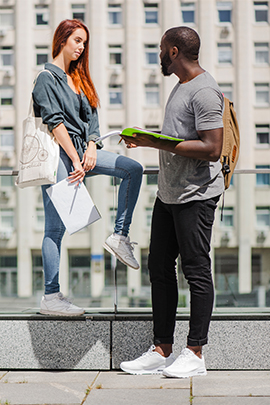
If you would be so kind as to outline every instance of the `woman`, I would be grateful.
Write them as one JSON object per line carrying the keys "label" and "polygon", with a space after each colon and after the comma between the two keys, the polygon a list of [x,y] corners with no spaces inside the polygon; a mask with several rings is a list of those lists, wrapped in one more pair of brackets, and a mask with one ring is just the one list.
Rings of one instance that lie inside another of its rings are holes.
{"label": "woman", "polygon": [[[88,61],[89,55],[89,31],[83,23],[77,20],[64,20],[59,25],[54,34],[52,50],[53,62],[45,65],[46,71],[38,76],[32,95],[33,96],[35,115],[40,116],[60,144],[60,158],[57,176],[57,183],[67,177],[72,182],[82,182],[85,176],[93,174],[103,174],[122,178],[118,198],[118,207],[115,225],[114,233],[108,237],[104,245],[107,250],[128,266],[138,269],[139,265],[133,254],[133,247],[128,236],[129,228],[140,188],[142,176],[142,166],[137,162],[129,158],[106,151],[101,150],[102,144],[99,140],[100,136],[97,109],[99,102],[95,88],[90,77]],[[42,189],[45,217],[45,233],[42,247],[42,251],[45,281],[45,294],[41,301],[41,313],[56,315],[78,315],[83,314],[84,310],[70,303],[61,293],[58,280],[61,242],[66,229],[45,190],[50,186],[45,185]]]}

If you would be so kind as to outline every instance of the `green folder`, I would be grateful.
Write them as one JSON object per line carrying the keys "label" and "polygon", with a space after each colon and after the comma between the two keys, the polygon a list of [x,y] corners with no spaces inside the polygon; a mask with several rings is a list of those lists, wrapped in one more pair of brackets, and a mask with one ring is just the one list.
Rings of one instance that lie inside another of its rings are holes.
{"label": "green folder", "polygon": [[120,135],[131,136],[132,136],[133,133],[145,134],[146,135],[151,135],[157,138],[168,140],[180,142],[185,140],[174,137],[158,133],[149,131],[142,129],[134,128],[134,127],[132,128],[125,128]]}

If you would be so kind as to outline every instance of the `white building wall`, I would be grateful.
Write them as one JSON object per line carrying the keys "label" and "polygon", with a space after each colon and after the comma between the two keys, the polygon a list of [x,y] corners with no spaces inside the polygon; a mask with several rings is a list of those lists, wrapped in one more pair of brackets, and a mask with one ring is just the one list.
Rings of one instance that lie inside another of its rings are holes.
{"label": "white building wall", "polygon": [[[91,31],[90,56],[90,71],[101,101],[101,107],[99,111],[101,133],[105,133],[113,127],[157,125],[161,127],[167,98],[172,88],[177,81],[175,77],[165,78],[161,75],[159,66],[146,67],[144,44],[160,44],[160,39],[165,30],[173,26],[181,25],[181,0],[147,0],[149,4],[159,4],[159,25],[144,24],[144,2],[140,0],[22,0],[0,0],[0,11],[10,7],[14,9],[15,21],[14,28],[6,31],[5,35],[0,37],[0,46],[14,46],[15,66],[7,79],[5,70],[0,70],[0,86],[6,84],[15,86],[15,107],[0,109],[0,127],[10,126],[15,128],[16,136],[15,153],[19,153],[21,146],[21,123],[27,112],[33,80],[38,70],[35,64],[35,46],[48,46],[50,52],[53,33],[60,20],[72,17],[71,4],[85,4],[86,23]],[[256,107],[254,83],[270,83],[270,66],[256,66],[254,58],[254,42],[270,42],[270,24],[254,24],[253,0],[232,0],[232,24],[218,24],[216,0],[195,0],[195,24],[191,25],[199,32],[202,43],[200,60],[202,66],[214,76],[218,83],[232,83],[234,100],[241,130],[241,151],[238,169],[254,169],[256,164],[269,164],[269,148],[260,149],[256,146],[255,124],[270,124],[270,107]],[[225,232],[230,236],[226,249],[239,248],[239,292],[251,292],[251,250],[262,247],[257,244],[256,205],[270,206],[270,187],[262,190],[255,186],[255,175],[237,175],[238,191],[233,187],[226,193],[225,205],[234,207],[234,227],[225,230],[217,217],[213,242],[214,248],[219,248]],[[63,293],[68,294],[69,252],[90,252],[101,260],[92,259],[90,295],[99,297],[104,287],[105,275],[102,243],[112,230],[109,223],[110,209],[113,205],[113,190],[106,175],[87,180],[92,196],[102,215],[102,219],[85,230],[71,237],[66,235],[63,242],[60,278]],[[32,272],[31,251],[41,251],[42,231],[36,231],[36,208],[40,206],[37,193],[34,189],[22,190],[16,189],[7,203],[0,202],[0,207],[15,207],[16,226],[10,239],[0,241],[0,254],[17,251],[18,259],[18,296],[25,297],[32,294]],[[139,259],[141,248],[148,248],[150,228],[146,226],[146,208],[153,204],[153,187],[147,186],[145,177],[131,228],[131,239],[139,241],[134,253]],[[107,140],[104,148],[124,154],[140,161],[145,166],[158,166],[158,152],[145,148],[129,151],[122,145],[113,145]],[[233,65],[221,66],[217,58],[217,45],[221,42],[232,42],[233,56]],[[160,106],[146,106],[144,85],[150,82],[160,84]],[[123,107],[109,105],[108,86],[114,83],[123,85]],[[108,22],[108,3],[121,4],[123,21],[122,26],[110,26]],[[35,26],[35,5],[49,5],[49,26],[39,27]],[[123,57],[122,66],[110,66],[109,61],[109,45],[122,45]],[[128,291],[139,295],[141,290],[140,272],[128,269]],[[1,167],[15,167],[17,159],[15,154],[8,160],[0,150]],[[269,229],[265,229],[264,250],[270,247]],[[263,260],[263,280],[269,269]]]}

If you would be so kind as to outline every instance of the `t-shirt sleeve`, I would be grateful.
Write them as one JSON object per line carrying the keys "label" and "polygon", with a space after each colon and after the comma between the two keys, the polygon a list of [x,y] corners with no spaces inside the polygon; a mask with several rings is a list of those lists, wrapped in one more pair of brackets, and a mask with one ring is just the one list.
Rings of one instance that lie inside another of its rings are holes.
{"label": "t-shirt sleeve", "polygon": [[223,97],[221,93],[213,88],[207,87],[206,88],[200,89],[194,96],[192,100],[192,106],[194,111],[195,119],[195,127],[197,131],[209,130],[223,127],[223,122],[222,118],[223,114]]}
{"label": "t-shirt sleeve", "polygon": [[41,73],[38,77],[34,88],[32,94],[32,99],[33,97],[35,116],[41,116],[43,123],[48,125],[48,128],[51,133],[54,128],[56,128],[60,123],[64,122],[64,114],[63,110],[57,89],[54,77],[49,73]]}

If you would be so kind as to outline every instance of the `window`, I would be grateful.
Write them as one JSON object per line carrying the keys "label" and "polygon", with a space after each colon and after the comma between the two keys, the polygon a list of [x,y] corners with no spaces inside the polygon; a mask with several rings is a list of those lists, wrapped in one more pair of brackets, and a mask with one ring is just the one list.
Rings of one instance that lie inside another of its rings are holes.
{"label": "window", "polygon": [[229,43],[219,43],[218,46],[218,63],[221,64],[232,64],[232,45]]}
{"label": "window", "polygon": [[122,23],[122,11],[121,4],[109,4],[108,7],[108,21],[110,25],[121,25]]}
{"label": "window", "polygon": [[73,4],[71,5],[72,11],[72,19],[77,19],[82,21],[85,22],[85,4]]}
{"label": "window", "polygon": [[36,25],[39,26],[48,26],[49,24],[49,6],[44,4],[38,4],[40,5],[35,5],[36,15]]}
{"label": "window", "polygon": [[232,21],[232,2],[230,1],[223,1],[225,2],[218,1],[217,3],[218,19],[219,23],[231,23]]}
{"label": "window", "polygon": [[[109,222],[110,224],[110,228],[114,229],[116,216],[117,214],[117,208],[115,207],[110,207],[110,218]],[[114,177],[111,178],[114,179]]]}
{"label": "window", "polygon": [[[10,188],[14,186],[14,180],[13,176],[0,176],[0,183],[2,191],[4,189]],[[0,167],[0,170],[10,170],[10,167]]]}
{"label": "window", "polygon": [[14,149],[14,129],[11,127],[4,127],[0,128],[0,149],[3,151],[13,151]]}
{"label": "window", "polygon": [[255,43],[255,63],[257,64],[264,65],[268,65],[269,63],[269,44],[267,43]]}
{"label": "window", "polygon": [[[270,184],[270,173],[257,173],[256,176],[256,185],[259,186],[269,186]],[[256,165],[256,169],[270,169],[270,165]]]}
{"label": "window", "polygon": [[159,104],[159,84],[149,83],[150,84],[145,84],[145,91],[146,105],[151,106],[158,106]]}
{"label": "window", "polygon": [[156,65],[160,62],[158,61],[159,51],[159,46],[156,44],[146,44],[148,45],[144,45],[145,51],[145,60],[147,65]]}
{"label": "window", "polygon": [[148,253],[149,253],[148,249],[141,249],[141,285],[144,286],[150,286],[150,280],[148,266]]}
{"label": "window", "polygon": [[14,91],[13,87],[7,86],[9,87],[3,87],[0,87],[0,105],[1,107],[5,107],[12,106],[13,104]]}
{"label": "window", "polygon": [[48,62],[49,54],[48,46],[36,46],[36,66],[42,66],[46,63]]}
{"label": "window", "polygon": [[91,266],[90,257],[90,253],[84,256],[80,255],[69,255],[69,266],[70,288],[70,295],[77,297],[89,297],[91,291],[90,276],[91,276],[90,271]]}
{"label": "window", "polygon": [[[238,291],[238,254],[227,254],[215,253],[215,286],[216,290],[220,292],[224,292],[237,293]],[[216,296],[216,306],[224,306],[224,297],[219,297],[218,293]],[[222,299],[222,303],[219,301]]]}
{"label": "window", "polygon": [[3,296],[16,296],[17,294],[17,257],[15,256],[1,256],[0,259],[0,295]]}
{"label": "window", "polygon": [[[111,176],[110,179],[110,185],[113,186],[119,186],[121,182],[121,178],[117,177],[115,177]],[[110,210],[114,210],[112,209],[110,208]]]}
{"label": "window", "polygon": [[[120,139],[119,136],[110,136],[109,139],[110,145],[115,146],[119,145],[121,148],[123,143],[119,144]],[[109,125],[108,129],[110,130],[107,132],[116,131],[121,131],[123,127],[122,125]]]}
{"label": "window", "polygon": [[233,207],[224,207],[223,210],[223,218],[221,222],[220,223],[222,227],[233,227],[234,225],[234,211]]}
{"label": "window", "polygon": [[122,85],[109,85],[109,104],[112,105],[122,105]]}
{"label": "window", "polygon": [[262,145],[269,146],[269,142],[270,138],[269,136],[270,134],[270,130],[269,125],[256,125],[256,144]]}
{"label": "window", "polygon": [[4,208],[0,210],[0,227],[1,231],[10,231],[12,232],[14,228],[14,212],[12,208],[8,208],[4,209]]}
{"label": "window", "polygon": [[[147,174],[146,177],[146,184],[149,185],[157,185],[158,183],[158,174]],[[152,167],[146,166],[147,171],[148,170],[152,169],[154,170],[158,170],[158,167]]]}
{"label": "window", "polygon": [[256,218],[257,228],[268,228],[270,224],[270,207],[256,207]]}
{"label": "window", "polygon": [[219,86],[223,95],[232,101],[233,101],[233,87],[231,83],[220,83]]}
{"label": "window", "polygon": [[8,9],[0,9],[0,25],[1,29],[8,29],[13,28],[14,24],[14,13],[12,9]]}
{"label": "window", "polygon": [[109,64],[112,65],[121,65],[122,63],[122,46],[120,45],[109,45]]}
{"label": "window", "polygon": [[44,229],[45,220],[44,209],[42,208],[36,208],[36,229],[39,231],[43,231]]}
{"label": "window", "polygon": [[32,290],[34,295],[37,291],[43,291],[44,286],[43,267],[42,257],[41,255],[33,254],[32,257]]}
{"label": "window", "polygon": [[193,2],[181,2],[181,8],[182,22],[185,24],[194,24],[195,22],[195,3]]}
{"label": "window", "polygon": [[[115,282],[114,276],[114,272],[112,270],[114,266],[114,262],[115,258],[109,253],[105,250],[104,251],[105,273],[105,287],[113,287]],[[118,260],[117,261],[117,285],[120,286],[127,286],[127,266]]]}
{"label": "window", "polygon": [[268,22],[268,1],[254,1],[255,20],[255,22]]}
{"label": "window", "polygon": [[145,24],[158,24],[158,4],[156,3],[144,3],[145,20]]}
{"label": "window", "polygon": [[145,210],[146,223],[146,227],[150,228],[151,226],[152,216],[153,208],[151,207],[146,207]]}
{"label": "window", "polygon": [[256,105],[261,106],[268,106],[269,104],[269,84],[267,83],[256,83],[255,85],[255,89]]}
{"label": "window", "polygon": [[3,70],[7,70],[13,67],[14,65],[14,55],[13,48],[8,46],[3,46],[5,47],[0,47],[0,69]]}

